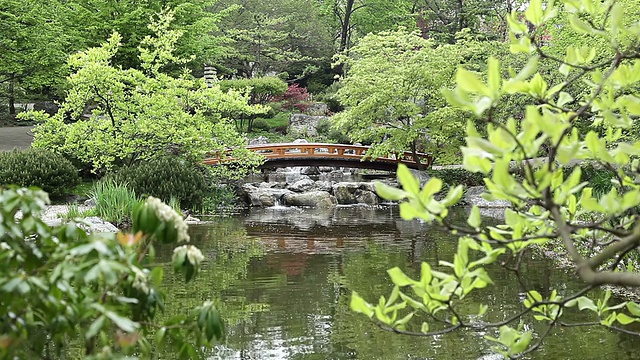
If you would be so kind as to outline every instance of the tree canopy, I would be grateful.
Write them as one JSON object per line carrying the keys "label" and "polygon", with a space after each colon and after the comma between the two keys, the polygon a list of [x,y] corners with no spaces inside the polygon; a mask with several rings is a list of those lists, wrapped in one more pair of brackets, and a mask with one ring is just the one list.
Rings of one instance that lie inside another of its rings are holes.
{"label": "tree canopy", "polygon": [[[113,167],[159,156],[170,152],[179,154],[198,162],[210,152],[224,151],[228,148],[239,147],[236,151],[242,152],[244,140],[235,130],[229,119],[231,115],[263,113],[267,109],[260,105],[248,105],[248,93],[231,90],[224,92],[217,86],[209,87],[202,81],[196,81],[187,74],[176,78],[162,72],[167,65],[185,62],[173,53],[175,44],[181,35],[180,31],[168,29],[174,13],[167,12],[150,25],[157,35],[145,37],[140,47],[141,69],[123,69],[112,65],[111,60],[119,49],[120,35],[115,33],[100,47],[87,50],[71,57],[69,64],[76,72],[69,77],[70,89],[65,100],[57,114],[51,118],[45,117],[44,122],[35,129],[34,147],[50,148],[80,162],[96,173],[103,173]],[[251,166],[257,158],[248,153],[236,154],[247,160],[239,169],[246,165]],[[43,114],[31,113],[24,116],[42,118]]]}

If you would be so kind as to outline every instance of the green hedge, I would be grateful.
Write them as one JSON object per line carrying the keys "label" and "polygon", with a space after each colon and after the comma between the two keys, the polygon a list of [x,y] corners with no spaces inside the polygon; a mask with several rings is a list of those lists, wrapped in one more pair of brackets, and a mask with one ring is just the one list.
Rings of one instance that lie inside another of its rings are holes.
{"label": "green hedge", "polygon": [[201,207],[203,199],[207,191],[207,187],[203,171],[197,165],[178,157],[168,156],[119,169],[115,174],[109,174],[107,178],[119,184],[125,184],[138,195],[145,196],[153,196],[159,198],[168,203],[173,198],[179,200],[182,208],[191,209]]}
{"label": "green hedge", "polygon": [[59,197],[69,194],[74,187],[80,183],[79,171],[71,162],[61,155],[45,149],[29,149],[25,150],[16,150],[9,152],[0,152],[0,185],[16,185],[23,187],[36,186],[47,192],[53,197]]}

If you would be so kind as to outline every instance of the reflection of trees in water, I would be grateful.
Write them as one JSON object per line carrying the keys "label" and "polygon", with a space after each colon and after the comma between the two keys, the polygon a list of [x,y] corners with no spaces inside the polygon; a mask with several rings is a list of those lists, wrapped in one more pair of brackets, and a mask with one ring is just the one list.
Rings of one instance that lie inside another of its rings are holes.
{"label": "reflection of trees in water", "polygon": [[173,249],[168,247],[157,248],[157,260],[167,264],[165,268],[166,310],[162,316],[170,317],[199,305],[204,301],[211,300],[220,311],[227,325],[234,325],[249,319],[252,313],[266,310],[267,305],[248,301],[243,294],[221,295],[226,291],[247,278],[251,260],[264,255],[264,248],[259,241],[248,237],[239,219],[230,218],[216,219],[214,225],[194,226],[190,228],[191,242],[199,247],[205,256],[205,260],[200,271],[195,280],[185,286],[181,282],[180,275],[173,274],[173,270],[169,262]]}
{"label": "reflection of trees in water", "polygon": [[[262,216],[251,214],[246,218],[218,219],[214,224],[194,227],[191,231],[193,242],[203,250],[208,260],[196,281],[186,287],[170,285],[165,316],[169,316],[207,299],[214,299],[229,325],[227,342],[223,350],[217,350],[216,357],[240,359],[272,357],[276,358],[405,359],[409,357],[448,359],[471,359],[480,357],[488,347],[483,338],[484,333],[462,332],[429,339],[400,336],[380,330],[365,318],[349,309],[351,289],[357,291],[366,298],[389,293],[391,289],[386,270],[398,265],[410,276],[417,277],[422,260],[436,265],[439,260],[451,260],[457,248],[456,238],[435,226],[399,220],[393,210],[378,210],[375,215],[359,209],[350,214],[342,209],[337,220],[335,213],[309,215],[318,219],[324,216],[326,227],[311,219],[312,226],[301,228],[283,212]],[[487,268],[497,285],[474,294],[459,305],[462,311],[477,311],[480,303],[487,304],[491,311],[483,320],[497,321],[514,312],[522,297],[521,291],[514,284],[512,275],[498,265]],[[602,346],[611,346],[611,354],[622,354],[615,347],[620,336],[604,332],[589,332],[578,329],[559,329],[560,333],[546,344],[540,355],[552,358],[588,358],[591,352],[605,353]],[[527,284],[541,290],[554,286],[569,290],[579,285],[569,281],[570,276],[553,269],[553,264],[545,260],[527,260],[523,269]],[[159,249],[158,259],[170,258],[172,249]],[[172,269],[166,268],[167,280],[173,279]],[[361,216],[365,217],[350,221],[349,217]],[[465,221],[467,215],[462,212],[461,221]],[[626,348],[632,343],[619,343]]]}

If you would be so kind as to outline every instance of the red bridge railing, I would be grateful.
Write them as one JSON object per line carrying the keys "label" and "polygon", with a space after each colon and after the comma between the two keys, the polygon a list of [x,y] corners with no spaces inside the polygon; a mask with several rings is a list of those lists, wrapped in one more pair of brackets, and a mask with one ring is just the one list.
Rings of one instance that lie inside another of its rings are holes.
{"label": "red bridge railing", "polygon": [[[266,158],[266,162],[282,160],[289,160],[302,159],[309,161],[317,160],[317,165],[322,166],[328,161],[334,160],[361,161],[365,157],[370,147],[366,146],[338,144],[314,143],[281,143],[279,144],[271,144],[247,146],[247,149],[258,153],[262,155]],[[408,151],[397,153],[390,157],[379,157],[365,160],[364,163],[402,163],[413,168],[429,168],[433,162],[433,155],[426,153],[417,153],[418,163],[414,160],[413,154]],[[228,151],[220,156],[216,156],[204,159],[203,163],[209,165],[217,165],[222,163],[236,161]]]}

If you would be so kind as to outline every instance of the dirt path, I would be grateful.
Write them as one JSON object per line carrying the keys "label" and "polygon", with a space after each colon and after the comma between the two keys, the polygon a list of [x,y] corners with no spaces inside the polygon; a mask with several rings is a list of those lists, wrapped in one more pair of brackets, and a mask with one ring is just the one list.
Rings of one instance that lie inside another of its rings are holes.
{"label": "dirt path", "polygon": [[18,126],[16,127],[0,127],[0,151],[7,151],[11,150],[15,148],[28,148],[33,140],[31,131],[33,128],[33,126]]}

